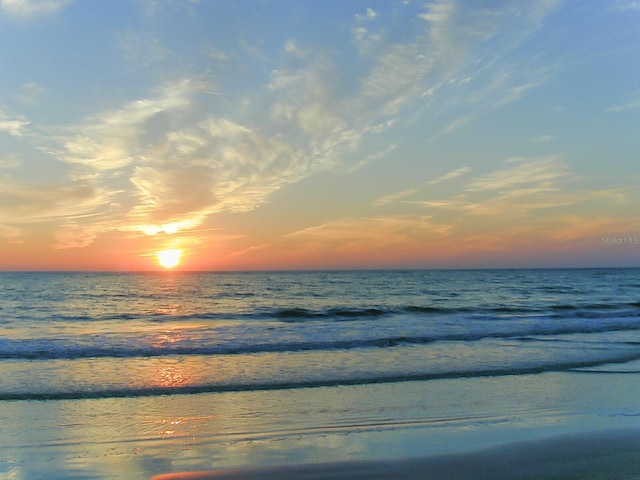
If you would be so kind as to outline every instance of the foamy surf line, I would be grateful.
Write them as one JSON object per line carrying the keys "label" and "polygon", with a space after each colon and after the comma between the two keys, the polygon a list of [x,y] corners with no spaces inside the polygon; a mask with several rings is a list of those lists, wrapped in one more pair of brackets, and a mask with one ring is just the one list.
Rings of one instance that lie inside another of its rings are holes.
{"label": "foamy surf line", "polygon": [[640,430],[618,430],[612,431],[587,433],[514,443],[473,452],[420,458],[385,461],[360,461],[294,465],[199,472],[171,473],[155,476],[150,480],[269,480],[306,479],[323,480],[347,478],[354,479],[502,480],[579,478],[585,480],[640,479]]}

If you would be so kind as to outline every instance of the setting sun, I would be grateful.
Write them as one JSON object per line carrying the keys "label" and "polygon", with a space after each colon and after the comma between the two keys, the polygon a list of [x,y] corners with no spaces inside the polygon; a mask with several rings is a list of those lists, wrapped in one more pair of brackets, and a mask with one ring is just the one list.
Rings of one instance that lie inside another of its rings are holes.
{"label": "setting sun", "polygon": [[162,267],[167,268],[173,268],[177,266],[180,262],[182,255],[182,250],[176,249],[167,249],[169,250],[158,251],[156,255],[158,262]]}

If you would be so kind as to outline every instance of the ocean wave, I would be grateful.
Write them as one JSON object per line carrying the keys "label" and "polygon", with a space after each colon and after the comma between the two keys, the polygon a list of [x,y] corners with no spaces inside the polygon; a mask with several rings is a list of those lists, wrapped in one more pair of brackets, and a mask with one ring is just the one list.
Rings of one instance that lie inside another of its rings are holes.
{"label": "ocean wave", "polygon": [[[168,303],[157,304],[150,308],[139,310],[129,308],[123,311],[114,311],[105,307],[93,312],[56,312],[47,314],[40,311],[30,313],[25,308],[20,313],[20,321],[36,321],[80,323],[135,320],[162,323],[174,323],[205,320],[214,321],[275,321],[290,323],[374,320],[395,316],[407,316],[423,318],[458,317],[500,319],[523,316],[535,316],[558,319],[640,316],[640,301],[596,303],[562,303],[547,305],[457,305],[446,302],[442,305],[434,304],[422,305],[418,304],[398,305],[368,305],[354,306],[334,305],[321,308],[314,308],[295,306],[276,306],[249,308],[244,304],[239,304],[237,310],[206,310],[190,311],[188,304]],[[5,323],[12,320],[5,318]]]}
{"label": "ocean wave", "polygon": [[38,401],[117,398],[129,398],[170,395],[280,390],[289,390],[305,388],[313,388],[421,381],[441,380],[450,379],[527,375],[555,372],[572,371],[583,373],[586,369],[608,364],[621,364],[640,360],[640,353],[633,353],[622,356],[548,363],[536,364],[514,368],[510,367],[476,368],[431,372],[400,373],[345,376],[337,378],[306,378],[289,381],[259,381],[193,384],[193,385],[128,387],[114,388],[102,388],[96,385],[84,389],[50,390],[30,390],[26,389],[0,393],[0,401]]}
{"label": "ocean wave", "polygon": [[383,348],[394,348],[409,345],[421,345],[438,342],[457,342],[470,344],[488,339],[500,339],[524,342],[553,339],[558,336],[600,334],[610,332],[640,331],[640,317],[626,317],[606,320],[563,322],[534,320],[517,325],[508,324],[502,329],[489,329],[484,325],[475,325],[472,320],[466,329],[439,331],[435,329],[423,333],[403,334],[401,325],[390,332],[376,336],[368,329],[351,338],[339,338],[340,333],[335,329],[323,331],[301,332],[302,338],[295,340],[283,339],[273,332],[264,340],[260,340],[260,336],[242,337],[241,333],[234,331],[232,339],[222,340],[218,331],[198,332],[198,338],[189,337],[189,330],[180,334],[184,336],[171,342],[151,342],[149,336],[142,333],[125,335],[76,335],[70,338],[0,339],[0,359],[31,360],[44,360],[96,358],[136,358],[187,355],[214,356],[311,351],[326,351]]}
{"label": "ocean wave", "polygon": [[553,318],[576,318],[605,316],[612,317],[640,316],[640,302],[631,302],[618,304],[563,304],[539,307],[503,306],[486,306],[488,307],[415,305],[397,306],[329,307],[321,309],[315,309],[299,307],[278,307],[242,312],[199,312],[179,314],[173,313],[170,308],[157,310],[147,314],[147,318],[158,321],[205,320],[276,320],[289,323],[316,321],[367,320],[392,316],[402,316],[431,317],[464,315],[476,318],[493,318],[497,317],[531,315],[547,316]]}

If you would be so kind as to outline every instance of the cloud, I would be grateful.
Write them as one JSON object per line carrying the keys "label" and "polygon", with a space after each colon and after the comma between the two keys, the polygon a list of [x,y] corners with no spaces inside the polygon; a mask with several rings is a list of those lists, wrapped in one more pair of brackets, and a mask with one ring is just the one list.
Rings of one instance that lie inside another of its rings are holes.
{"label": "cloud", "polygon": [[21,241],[28,236],[36,224],[48,224],[52,230],[53,248],[61,248],[82,247],[90,244],[98,235],[117,229],[122,213],[120,206],[114,202],[117,193],[98,187],[87,180],[78,180],[46,185],[28,184],[10,176],[0,174],[0,236],[14,243]]}
{"label": "cloud", "polygon": [[7,242],[16,244],[23,243],[23,238],[26,232],[22,229],[9,225],[4,225],[0,223],[0,238]]}
{"label": "cloud", "polygon": [[[149,32],[144,30],[129,30],[117,34],[117,43],[124,59],[131,65],[136,67],[143,66],[147,68],[163,64],[173,57],[173,52],[163,44],[162,40]],[[214,50],[209,50],[209,58],[213,58],[213,54]]]}
{"label": "cloud", "polygon": [[[98,117],[79,129],[80,134],[66,139],[62,159],[104,172],[114,169],[127,174],[135,188],[127,227],[155,231],[173,230],[175,226],[195,228],[213,214],[222,211],[244,212],[264,204],[272,193],[317,172],[331,170],[349,172],[366,164],[357,153],[367,136],[383,134],[397,125],[396,114],[413,99],[420,99],[426,90],[433,96],[464,68],[463,56],[476,44],[496,36],[499,24],[518,15],[512,11],[476,9],[470,14],[454,2],[444,1],[431,4],[421,16],[423,27],[407,35],[408,40],[382,49],[371,58],[361,76],[344,76],[329,54],[321,52],[311,55],[308,49],[291,38],[283,46],[290,59],[272,69],[268,82],[258,93],[268,116],[227,117],[210,114],[200,115],[193,97],[195,89],[192,81],[177,82],[145,100],[131,103],[121,109]],[[376,19],[378,13],[370,9],[356,18],[356,30]],[[449,133],[472,119],[463,114],[446,129]],[[390,150],[368,151],[363,158],[374,159]],[[457,85],[472,83],[468,75],[464,75]],[[227,58],[226,53],[216,50],[216,58]],[[394,200],[389,197],[378,200],[378,205]],[[462,170],[449,174],[458,176],[466,172]]]}
{"label": "cloud", "polygon": [[463,227],[465,219],[475,216],[482,216],[505,225],[515,221],[537,222],[536,212],[546,212],[545,215],[560,216],[569,208],[590,202],[623,204],[627,201],[624,192],[616,189],[592,190],[568,189],[566,183],[570,181],[571,176],[568,167],[562,163],[559,156],[554,155],[546,157],[515,157],[505,161],[505,165],[517,165],[499,169],[470,181],[460,192],[447,199],[416,200],[408,203],[427,209],[432,212],[439,210],[459,213],[459,227]]}
{"label": "cloud", "polygon": [[356,171],[370,163],[377,161],[385,157],[398,148],[398,143],[393,143],[388,146],[382,150],[370,154],[366,156],[356,163],[349,168],[341,170],[351,173]]}
{"label": "cloud", "polygon": [[422,53],[418,44],[397,44],[390,48],[378,58],[376,63],[368,74],[362,81],[362,90],[364,95],[385,101],[379,113],[383,116],[392,116],[397,114],[399,110],[409,99],[418,95],[423,89],[421,80],[434,66],[432,57]]}
{"label": "cloud", "polygon": [[498,101],[497,105],[499,106],[507,104],[515,101],[519,99],[528,91],[534,88],[536,88],[546,83],[546,79],[542,79],[535,82],[529,82],[509,88],[503,98]]}
{"label": "cloud", "polygon": [[627,95],[628,101],[622,104],[616,105],[605,110],[608,112],[622,112],[630,110],[634,110],[640,108],[640,91],[636,91]]}
{"label": "cloud", "polygon": [[625,11],[640,11],[640,2],[632,1],[630,2],[621,2],[613,7],[614,10]]}
{"label": "cloud", "polygon": [[56,12],[69,4],[74,0],[0,0],[0,8],[8,14],[17,17],[29,17],[42,14],[46,14]]}
{"label": "cloud", "polygon": [[[419,192],[421,189],[416,187],[393,193],[386,195],[375,200],[372,204],[373,206],[378,207],[394,203],[405,198],[413,195]],[[428,181],[424,184],[427,186],[432,186],[461,176],[469,172],[471,168],[465,166],[449,172],[441,176]],[[424,202],[416,202],[420,204]]]}
{"label": "cloud", "polygon": [[292,39],[289,39],[285,44],[284,52],[300,58],[304,58],[308,55],[308,51],[302,48]]}
{"label": "cloud", "polygon": [[63,218],[73,218],[96,212],[109,198],[109,194],[98,190],[87,181],[74,181],[51,186],[28,185],[6,175],[0,175],[0,223],[7,224],[24,224],[47,220],[58,217]]}
{"label": "cloud", "polygon": [[[407,29],[407,40],[380,48],[368,73],[361,80],[363,95],[383,102],[378,115],[394,117],[403,109],[418,109],[421,114],[427,111],[433,116],[446,112],[455,112],[457,107],[464,107],[437,136],[450,133],[476,117],[468,112],[470,104],[479,112],[518,100],[528,91],[547,82],[549,71],[535,67],[535,58],[515,61],[511,53],[525,39],[540,27],[541,20],[557,6],[558,2],[554,1],[516,4],[506,3],[480,7],[453,0],[442,0],[427,4],[417,16],[423,26],[415,31]],[[370,32],[362,25],[357,25],[353,35],[357,44],[366,40]]]}
{"label": "cloud", "polygon": [[[159,89],[153,97],[132,102],[119,110],[113,111],[88,120],[86,124],[67,127],[56,139],[64,148],[50,152],[61,160],[73,164],[82,165],[98,171],[106,171],[124,167],[137,160],[140,149],[144,147],[143,140],[153,138],[162,128],[162,121],[171,121],[171,116],[189,108],[191,104],[190,98],[194,91],[200,89],[200,85],[194,82],[184,80],[168,84]],[[69,135],[65,132],[80,132]]]}
{"label": "cloud", "polygon": [[16,97],[20,102],[24,104],[35,104],[37,100],[45,91],[45,89],[36,83],[33,82],[22,85],[20,94]]}
{"label": "cloud", "polygon": [[8,154],[3,157],[0,157],[0,169],[11,169],[20,166],[21,162],[19,156],[16,154]]}
{"label": "cloud", "polygon": [[24,135],[25,129],[31,122],[23,116],[12,117],[5,113],[0,109],[0,132],[4,132],[12,136],[16,137],[20,137]]}
{"label": "cloud", "polygon": [[188,131],[174,132],[166,136],[165,141],[155,147],[149,156],[153,161],[137,167],[131,179],[137,190],[138,205],[133,208],[130,217],[153,224],[158,223],[184,222],[192,218],[190,228],[197,226],[210,214],[224,210],[239,212],[252,210],[266,201],[269,195],[283,185],[299,180],[309,173],[301,152],[278,140],[262,136],[248,127],[231,121],[212,117],[204,120]]}
{"label": "cloud", "polygon": [[[89,182],[96,188],[111,191],[118,199],[118,209],[128,211],[124,219],[114,220],[109,228],[151,234],[162,232],[174,233],[197,228],[211,215],[223,211],[242,212],[251,210],[266,202],[270,195],[282,187],[323,170],[348,168],[376,157],[374,152],[358,162],[345,162],[345,156],[353,153],[370,126],[367,122],[357,125],[359,116],[349,116],[347,107],[335,101],[329,87],[327,65],[320,60],[307,69],[274,71],[270,84],[264,87],[275,96],[268,114],[280,126],[275,133],[264,132],[252,125],[213,114],[199,106],[195,96],[210,88],[205,82],[187,79],[170,82],[156,89],[146,98],[129,102],[122,107],[87,119],[85,123],[59,128],[44,150],[72,167],[72,178]],[[285,124],[291,134],[279,134]],[[103,210],[114,210],[110,205],[104,203]],[[89,240],[94,235],[90,233],[81,237]]]}
{"label": "cloud", "polygon": [[[310,259],[319,258],[327,262],[370,262],[374,257],[381,266],[392,256],[395,262],[450,262],[460,258],[477,259],[496,254],[504,261],[507,255],[519,255],[533,251],[540,255],[568,247],[573,242],[601,236],[604,228],[610,231],[629,231],[640,226],[626,194],[622,189],[589,190],[569,188],[570,172],[557,155],[545,157],[517,157],[506,160],[504,167],[471,180],[450,198],[404,201],[405,205],[412,205],[421,209],[417,213],[381,216],[348,217],[303,229],[286,236],[284,241],[295,240],[292,251],[297,251],[300,258]],[[382,197],[374,202],[374,206],[382,206],[419,193],[420,188],[413,188]],[[433,179],[439,182],[458,177],[469,171],[467,166]],[[601,212],[612,211],[610,205],[616,205],[616,215],[607,215]]]}
{"label": "cloud", "polygon": [[406,190],[405,190],[386,195],[375,200],[372,204],[373,206],[378,207],[384,206],[393,203],[397,202],[397,201],[412,195],[418,192],[420,190],[417,188],[411,188]]}
{"label": "cloud", "polygon": [[469,123],[473,120],[473,117],[469,115],[465,115],[454,120],[447,125],[434,139],[439,137],[443,135],[448,135],[461,128]]}
{"label": "cloud", "polygon": [[488,191],[486,190],[497,191],[512,188],[519,185],[536,183],[547,183],[568,175],[568,170],[559,160],[558,155],[548,157],[534,158],[515,157],[505,161],[506,164],[517,163],[516,166],[496,171],[475,180],[468,186],[467,190],[471,192]]}
{"label": "cloud", "polygon": [[378,13],[368,6],[364,14],[356,14],[356,21],[362,22],[363,21],[371,21],[378,17]]}
{"label": "cloud", "polygon": [[409,215],[400,215],[396,216],[382,216],[351,218],[346,218],[294,232],[286,235],[284,239],[292,239],[303,248],[309,248],[344,253],[368,252],[390,248],[397,249],[408,246],[413,246],[418,242],[433,238],[439,238],[447,235],[448,227],[432,223],[429,216]]}
{"label": "cloud", "polygon": [[445,174],[441,176],[427,182],[427,185],[433,185],[456,178],[469,172],[472,168],[465,166],[452,171]]}
{"label": "cloud", "polygon": [[[374,32],[379,13],[370,8],[356,18],[351,26],[359,59],[356,70],[342,63],[345,57],[331,50],[312,49],[297,39],[286,40],[273,59],[243,50],[232,54],[214,47],[200,49],[216,67],[232,58],[240,66],[242,54],[264,66],[267,77],[256,76],[246,88],[234,78],[216,77],[215,85],[207,73],[163,82],[141,97],[67,126],[46,128],[53,134],[41,139],[41,148],[70,170],[67,192],[84,185],[88,197],[78,199],[76,210],[64,198],[53,196],[54,185],[34,189],[31,204],[14,188],[14,201],[19,198],[31,219],[55,218],[62,230],[56,235],[60,245],[84,245],[99,234],[100,228],[157,235],[182,233],[201,228],[212,215],[222,212],[248,212],[268,202],[271,195],[283,187],[323,171],[349,173],[394,150],[398,144],[383,137],[393,129],[403,129],[400,113],[407,113],[404,124],[428,110],[438,128],[448,124],[442,118],[454,119],[443,131],[448,134],[476,117],[469,114],[468,105],[487,96],[486,105],[493,108],[506,91],[517,96],[530,87],[515,75],[505,75],[497,87],[494,82],[500,59],[532,29],[534,6],[478,8],[444,0],[425,7],[395,43],[382,42],[381,31]],[[139,49],[128,47],[131,61],[160,63],[175,57],[158,38],[142,35],[121,34],[121,46],[143,44]],[[0,130],[15,136],[23,135],[29,123],[24,117],[0,116]],[[385,205],[418,192],[411,189],[378,199],[373,205]],[[497,174],[475,181],[474,188],[502,183],[510,188]],[[458,177],[469,170],[467,166],[430,181],[431,185]],[[24,85],[24,101],[34,99],[41,92],[35,83]],[[487,41],[495,38],[512,21],[518,24],[484,51]],[[378,218],[369,222],[390,229],[394,222]],[[491,56],[486,70],[480,69],[484,56]],[[61,8],[67,2],[49,2],[50,8]],[[224,96],[201,95],[202,93],[224,91]],[[139,37],[145,42],[128,42]],[[477,82],[485,74],[486,83]]]}

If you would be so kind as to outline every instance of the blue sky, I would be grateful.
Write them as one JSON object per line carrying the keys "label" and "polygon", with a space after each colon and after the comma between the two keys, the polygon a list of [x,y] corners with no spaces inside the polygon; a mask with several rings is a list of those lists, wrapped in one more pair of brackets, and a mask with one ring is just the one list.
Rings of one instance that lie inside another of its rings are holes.
{"label": "blue sky", "polygon": [[626,1],[318,1],[0,0],[0,162],[0,269],[154,269],[156,252],[166,249],[181,250],[184,269],[573,266],[640,265],[639,153],[640,101],[640,2]]}

